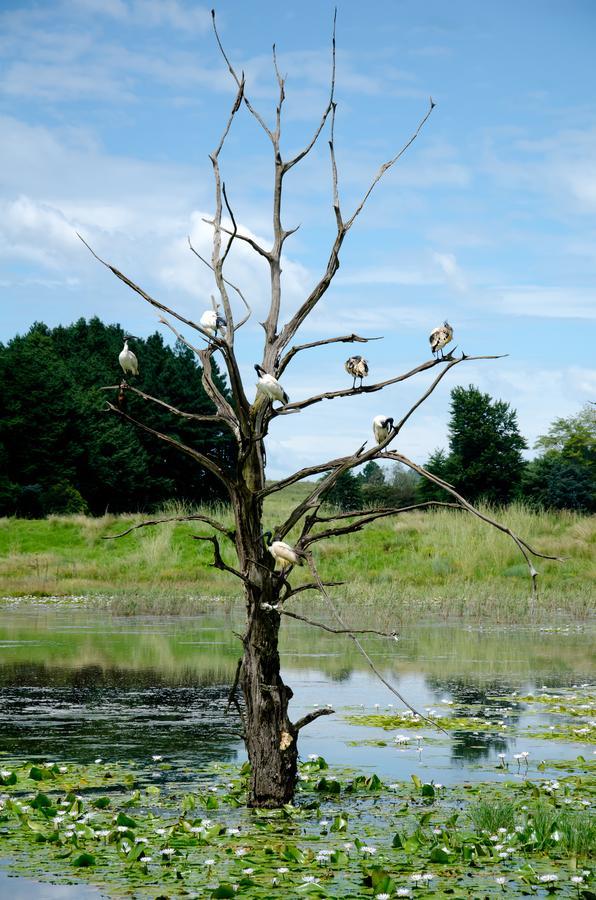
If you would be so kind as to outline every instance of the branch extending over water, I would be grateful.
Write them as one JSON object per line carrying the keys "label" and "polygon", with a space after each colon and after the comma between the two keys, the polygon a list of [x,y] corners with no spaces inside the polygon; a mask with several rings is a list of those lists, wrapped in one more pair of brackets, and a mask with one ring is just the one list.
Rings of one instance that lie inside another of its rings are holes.
{"label": "branch extending over water", "polygon": [[135,530],[146,527],[159,525],[174,522],[201,521],[209,525],[223,534],[234,543],[235,539],[235,531],[228,529],[212,517],[201,514],[190,514],[182,516],[173,516],[160,519],[150,520],[144,521],[132,526],[120,533],[113,535],[107,535],[102,537],[103,540],[110,540],[120,538],[129,534]]}

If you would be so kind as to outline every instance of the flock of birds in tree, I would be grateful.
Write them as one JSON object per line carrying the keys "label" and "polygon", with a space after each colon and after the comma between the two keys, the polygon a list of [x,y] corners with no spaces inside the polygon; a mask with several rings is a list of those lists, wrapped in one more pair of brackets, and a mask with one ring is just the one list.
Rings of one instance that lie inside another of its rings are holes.
{"label": "flock of birds in tree", "polygon": [[[306,561],[305,552],[295,548],[283,541],[272,541],[272,532],[266,531],[260,537],[266,539],[266,545],[275,562],[281,561],[282,570],[289,565],[305,566]],[[277,379],[256,363],[254,367],[258,376],[257,393],[263,395],[272,402],[277,401],[285,406],[290,402],[290,398]],[[433,355],[438,359],[439,351],[443,359],[443,348],[453,340],[453,328],[446,320],[442,325],[434,329],[428,337]],[[352,389],[356,391],[356,380],[360,379],[359,389],[362,390],[364,377],[369,375],[369,366],[367,360],[356,354],[345,361],[345,371],[353,377]],[[139,367],[136,355],[128,346],[128,341],[135,340],[134,336],[129,335],[124,337],[124,346],[119,355],[119,363],[125,375],[139,376]],[[383,444],[390,436],[394,427],[394,418],[381,415],[374,417],[372,425],[374,437],[378,445]],[[200,326],[210,336],[217,336],[218,331],[227,326],[227,321],[214,310],[208,310],[201,315]]]}

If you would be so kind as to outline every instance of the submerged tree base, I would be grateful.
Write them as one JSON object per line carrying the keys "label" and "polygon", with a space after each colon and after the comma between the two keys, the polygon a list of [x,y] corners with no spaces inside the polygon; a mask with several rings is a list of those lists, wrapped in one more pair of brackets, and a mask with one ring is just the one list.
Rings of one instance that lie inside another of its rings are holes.
{"label": "submerged tree base", "polygon": [[[215,767],[192,792],[161,760],[155,760],[152,772],[105,765],[7,764],[0,774],[3,796],[0,818],[3,856],[11,859],[12,872],[63,883],[76,878],[98,886],[109,896],[165,897],[267,897],[305,895],[324,897],[484,897],[558,894],[562,897],[596,897],[596,881],[590,861],[596,855],[596,823],[586,808],[596,792],[596,763],[580,759],[557,778],[463,785],[449,788],[413,776],[410,783],[384,785],[377,776],[329,769],[323,757],[313,757],[301,766],[297,805],[271,811],[245,809],[248,767]],[[157,773],[169,780],[159,787],[151,782]]]}

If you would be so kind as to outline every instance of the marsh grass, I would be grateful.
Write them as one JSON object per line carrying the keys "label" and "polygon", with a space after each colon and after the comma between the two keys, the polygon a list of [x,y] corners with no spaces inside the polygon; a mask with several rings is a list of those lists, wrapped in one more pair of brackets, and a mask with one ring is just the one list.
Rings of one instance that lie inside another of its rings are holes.
{"label": "marsh grass", "polygon": [[494,799],[490,801],[480,801],[470,806],[469,815],[475,830],[480,833],[485,832],[492,834],[496,833],[501,827],[511,831],[515,828],[516,803],[508,799]]}
{"label": "marsh grass", "polygon": [[[363,532],[316,544],[314,549],[321,573],[326,579],[346,582],[334,594],[346,604],[373,609],[378,617],[399,621],[469,617],[502,623],[590,617],[594,608],[594,545],[596,541],[596,517],[582,517],[573,513],[537,513],[517,504],[495,514],[540,550],[565,557],[565,563],[540,559],[536,564],[540,572],[540,601],[531,601],[527,569],[511,539],[465,514],[448,510],[415,512],[374,523]],[[115,541],[104,539],[146,519],[146,515],[107,515],[93,519],[82,516],[53,516],[46,520],[0,519],[0,593],[7,595],[114,595],[121,612],[192,612],[201,598],[239,599],[241,591],[233,577],[211,568],[211,545],[191,540],[193,534],[208,534],[211,529],[199,522],[173,523],[141,529]],[[270,496],[265,505],[265,526],[274,530],[309,488],[304,483]],[[190,514],[192,507],[170,502],[156,517]],[[225,562],[235,563],[234,548],[223,537],[221,544]],[[229,509],[222,507],[206,511],[232,526]],[[295,571],[291,577],[295,584],[310,577],[304,571]]]}

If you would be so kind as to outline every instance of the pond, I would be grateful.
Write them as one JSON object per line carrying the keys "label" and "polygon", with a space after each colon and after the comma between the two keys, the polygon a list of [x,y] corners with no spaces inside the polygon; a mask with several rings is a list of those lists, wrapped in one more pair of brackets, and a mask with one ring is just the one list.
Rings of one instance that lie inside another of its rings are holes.
{"label": "pond", "polygon": [[[592,756],[593,733],[578,714],[594,700],[593,632],[586,626],[484,628],[460,624],[418,625],[403,629],[398,642],[369,637],[364,644],[382,673],[418,711],[447,725],[447,735],[422,720],[411,722],[398,699],[377,679],[351,641],[291,620],[283,627],[283,678],[294,690],[291,711],[294,720],[318,706],[332,705],[335,715],[321,717],[300,734],[301,755],[320,754],[331,764],[372,773],[389,782],[410,781],[411,775],[448,786],[468,782],[542,776],[560,761]],[[196,618],[115,617],[106,610],[70,607],[66,603],[53,606],[6,605],[0,627],[0,755],[4,766],[15,760],[68,763],[131,762],[142,772],[143,781],[162,787],[194,781],[214,763],[239,763],[246,759],[236,716],[227,703],[239,653],[240,619],[215,604]],[[43,886],[48,898],[87,896],[61,887]],[[9,883],[12,896],[28,896],[20,878]],[[5,873],[0,872],[0,891],[9,889]]]}

